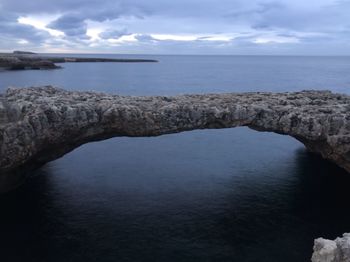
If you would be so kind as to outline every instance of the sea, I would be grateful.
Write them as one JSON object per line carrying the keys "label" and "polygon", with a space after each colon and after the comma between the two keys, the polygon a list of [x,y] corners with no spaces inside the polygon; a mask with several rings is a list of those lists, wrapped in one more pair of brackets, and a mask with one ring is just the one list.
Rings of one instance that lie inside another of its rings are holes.
{"label": "sea", "polygon": [[[307,151],[301,143],[290,137],[268,132],[258,132],[245,127],[228,129],[200,130],[160,136],[139,138],[119,137],[87,144],[33,172],[30,178],[16,190],[0,196],[0,262],[7,262],[81,262],[122,262],[126,261],[145,262],[220,261],[295,262],[310,261],[314,239],[320,237],[333,239],[350,230],[350,205],[349,199],[350,175],[333,164]],[[265,91],[278,92],[309,90],[329,90],[350,95],[350,57],[264,56],[193,56],[163,55],[73,55],[69,56],[124,58],[144,58],[157,59],[159,63],[64,63],[61,70],[0,71],[0,94],[9,86],[24,87],[51,85],[69,90],[92,91],[136,96]]]}

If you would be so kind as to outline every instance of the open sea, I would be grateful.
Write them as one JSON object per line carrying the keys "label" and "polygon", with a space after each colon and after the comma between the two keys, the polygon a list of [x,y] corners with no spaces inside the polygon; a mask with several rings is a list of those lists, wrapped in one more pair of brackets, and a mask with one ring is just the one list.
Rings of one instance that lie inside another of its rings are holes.
{"label": "open sea", "polygon": [[[310,261],[314,237],[334,238],[350,230],[350,204],[349,199],[350,175],[336,166],[306,151],[302,144],[290,137],[241,128],[194,131],[149,138],[136,138],[120,137],[87,144],[35,171],[25,184],[13,192],[0,196],[0,262],[7,262],[91,262],[117,262],[132,261],[139,262],[228,261],[297,262]],[[89,55],[93,57],[133,57],[158,59],[160,63],[65,63],[59,70],[0,71],[0,92],[4,92],[8,86],[26,87],[31,86],[52,85],[71,90],[85,90],[127,95],[173,95],[189,93],[210,93],[264,91],[282,92],[310,89],[327,89],[337,92],[350,94],[350,57],[234,56],[155,56]]]}

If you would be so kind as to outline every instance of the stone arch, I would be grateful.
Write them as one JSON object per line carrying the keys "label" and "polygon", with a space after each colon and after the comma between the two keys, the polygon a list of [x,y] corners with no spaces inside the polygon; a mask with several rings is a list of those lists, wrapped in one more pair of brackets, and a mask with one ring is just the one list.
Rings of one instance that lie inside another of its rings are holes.
{"label": "stone arch", "polygon": [[292,136],[303,143],[308,149],[350,171],[349,150],[350,137],[348,131],[350,127],[349,96],[334,94],[328,91],[306,91],[290,93],[241,93],[219,94],[185,95],[169,97],[159,96],[141,97],[111,95],[91,92],[73,92],[49,86],[41,87],[20,89],[10,88],[0,100],[0,187],[7,188],[18,182],[24,170],[35,168],[60,157],[85,143],[120,136],[138,137],[143,136],[154,136],[198,129],[230,128],[240,126],[246,126],[259,131],[268,131]]}

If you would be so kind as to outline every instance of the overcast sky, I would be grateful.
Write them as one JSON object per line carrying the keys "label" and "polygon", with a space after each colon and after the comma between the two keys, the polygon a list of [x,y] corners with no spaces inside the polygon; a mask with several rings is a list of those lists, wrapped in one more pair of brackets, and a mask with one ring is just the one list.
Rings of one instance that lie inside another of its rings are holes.
{"label": "overcast sky", "polygon": [[41,52],[109,53],[190,54],[264,54],[337,55],[350,55],[350,0],[232,0],[54,0],[0,0],[0,51],[19,50],[30,50]]}

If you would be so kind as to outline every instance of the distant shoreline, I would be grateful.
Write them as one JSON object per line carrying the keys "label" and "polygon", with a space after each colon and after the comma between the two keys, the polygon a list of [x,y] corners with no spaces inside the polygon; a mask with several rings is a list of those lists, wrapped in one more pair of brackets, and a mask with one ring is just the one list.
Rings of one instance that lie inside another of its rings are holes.
{"label": "distant shoreline", "polygon": [[142,59],[134,58],[136,59],[122,58],[115,59],[111,58],[100,58],[96,57],[92,58],[67,56],[53,56],[37,54],[31,52],[21,51],[15,51],[12,53],[0,53],[0,69],[7,70],[29,70],[52,69],[62,68],[55,63],[78,62],[76,63],[89,62],[102,62],[131,63],[153,63],[159,61],[152,59]]}

